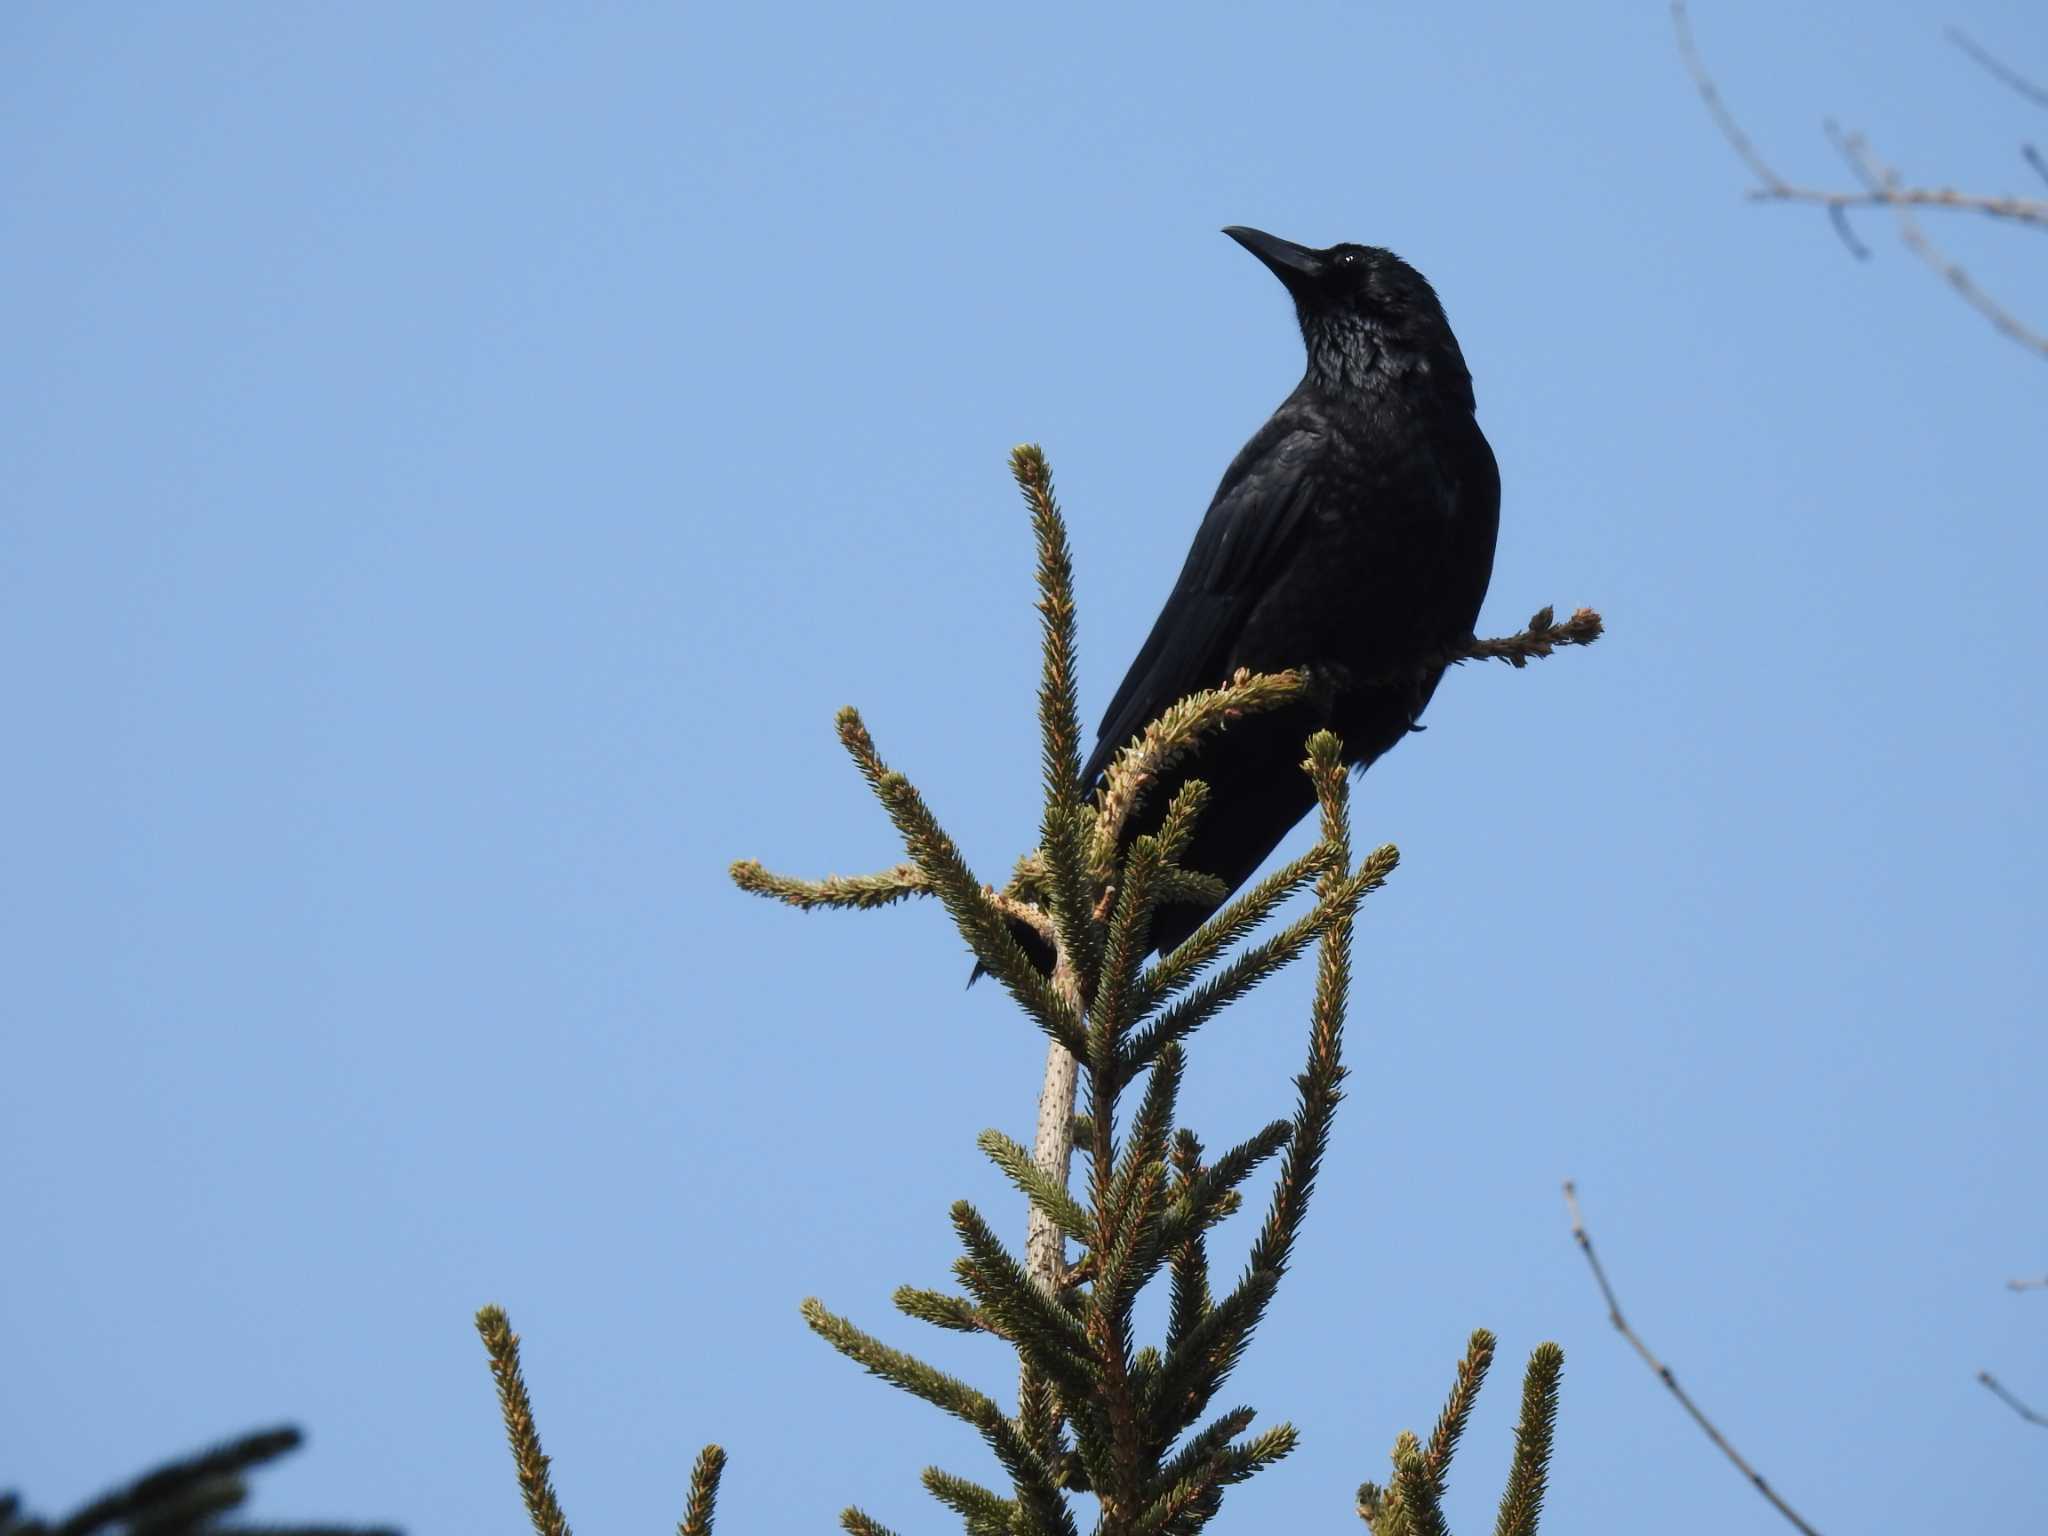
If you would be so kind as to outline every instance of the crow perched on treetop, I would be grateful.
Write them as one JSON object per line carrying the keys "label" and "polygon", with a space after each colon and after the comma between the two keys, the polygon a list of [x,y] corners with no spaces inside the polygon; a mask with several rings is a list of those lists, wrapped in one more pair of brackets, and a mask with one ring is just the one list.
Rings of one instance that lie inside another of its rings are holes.
{"label": "crow perched on treetop", "polygon": [[[1294,301],[1308,357],[1303,380],[1228,467],[1165,606],[1110,704],[1081,782],[1092,786],[1130,739],[1177,700],[1225,681],[1240,667],[1259,673],[1313,667],[1323,685],[1317,700],[1242,719],[1163,775],[1125,830],[1125,840],[1154,830],[1181,781],[1199,776],[1213,794],[1181,863],[1238,888],[1315,803],[1301,764],[1308,735],[1325,724],[1342,738],[1345,761],[1361,771],[1414,729],[1443,672],[1428,659],[1470,638],[1489,582],[1497,534],[1500,484],[1495,458],[1477,423],[1471,377],[1437,296],[1423,275],[1386,249],[1349,243],[1316,251],[1247,227],[1224,230],[1274,272]],[[1152,934],[1162,953],[1182,943],[1214,909],[1183,904],[1160,907]]]}

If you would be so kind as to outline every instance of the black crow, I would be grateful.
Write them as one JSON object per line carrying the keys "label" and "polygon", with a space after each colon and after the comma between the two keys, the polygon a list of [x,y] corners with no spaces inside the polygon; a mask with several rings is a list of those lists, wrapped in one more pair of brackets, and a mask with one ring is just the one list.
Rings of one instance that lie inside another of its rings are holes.
{"label": "black crow", "polygon": [[[1350,243],[1314,250],[1251,228],[1224,230],[1268,267],[1293,299],[1308,358],[1304,378],[1228,467],[1164,607],[1110,704],[1081,782],[1094,786],[1119,750],[1172,703],[1247,668],[1257,673],[1311,667],[1320,685],[1314,701],[1239,720],[1161,777],[1125,830],[1125,839],[1153,830],[1181,781],[1199,776],[1213,793],[1182,863],[1239,888],[1315,802],[1301,765],[1306,737],[1325,724],[1342,738],[1345,762],[1362,771],[1415,728],[1443,673],[1429,659],[1470,638],[1491,576],[1501,488],[1496,460],[1477,423],[1471,375],[1436,294],[1422,274],[1388,250]],[[1214,909],[1183,904],[1159,908],[1152,937],[1162,953],[1182,943]]]}

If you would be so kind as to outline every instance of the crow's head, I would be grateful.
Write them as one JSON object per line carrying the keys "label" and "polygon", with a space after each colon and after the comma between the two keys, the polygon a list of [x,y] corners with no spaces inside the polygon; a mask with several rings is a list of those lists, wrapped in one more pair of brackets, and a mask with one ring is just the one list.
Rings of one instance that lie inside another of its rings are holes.
{"label": "crow's head", "polygon": [[1390,380],[1427,388],[1470,404],[1470,377],[1437,295],[1423,275],[1388,249],[1348,243],[1315,250],[1254,229],[1234,225],[1223,231],[1257,257],[1286,287],[1295,304],[1312,372],[1333,388],[1377,388]]}

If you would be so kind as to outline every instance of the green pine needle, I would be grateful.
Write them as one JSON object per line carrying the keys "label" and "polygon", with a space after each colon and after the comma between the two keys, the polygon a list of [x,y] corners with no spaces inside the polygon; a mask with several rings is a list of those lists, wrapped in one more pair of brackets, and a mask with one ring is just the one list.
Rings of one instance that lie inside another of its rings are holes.
{"label": "green pine needle", "polygon": [[828,876],[817,881],[774,874],[753,860],[740,860],[730,866],[730,876],[740,889],[774,899],[801,910],[836,909],[876,909],[916,896],[933,894],[930,884],[914,865],[901,864],[875,874],[860,876]]}
{"label": "green pine needle", "polygon": [[1095,1238],[1095,1220],[1067,1189],[1038,1167],[1030,1150],[996,1130],[989,1129],[976,1138],[978,1146],[1036,1207],[1044,1212],[1067,1237],[1085,1243]]}
{"label": "green pine needle", "polygon": [[685,1513],[678,1527],[678,1536],[711,1536],[718,1488],[727,1460],[726,1452],[717,1444],[709,1444],[700,1452],[693,1467]]}
{"label": "green pine needle", "polygon": [[[1400,1497],[1400,1516],[1403,1533],[1390,1532],[1388,1536],[1450,1536],[1440,1506],[1440,1493],[1431,1475],[1424,1455],[1417,1449],[1409,1449],[1396,1460],[1395,1485]],[[1411,1435],[1407,1444],[1413,1448],[1415,1443]]]}
{"label": "green pine needle", "polygon": [[840,1523],[849,1536],[898,1536],[895,1532],[866,1514],[857,1507],[850,1506],[841,1512]]}
{"label": "green pine needle", "polygon": [[1520,1421],[1517,1426],[1515,1454],[1496,1525],[1496,1536],[1534,1536],[1547,1488],[1547,1472],[1553,1444],[1564,1354],[1557,1344],[1546,1341],[1532,1353],[1525,1376]]}
{"label": "green pine needle", "polygon": [[1018,1510],[1017,1501],[1003,1497],[981,1485],[928,1466],[920,1477],[923,1485],[937,1500],[962,1517],[969,1536],[1007,1536]]}
{"label": "green pine needle", "polygon": [[1496,1346],[1495,1336],[1485,1328],[1474,1330],[1469,1340],[1467,1352],[1456,1368],[1456,1380],[1433,1431],[1424,1459],[1432,1483],[1440,1497],[1446,1489],[1449,1466],[1493,1359]]}
{"label": "green pine needle", "polygon": [[978,1427],[991,1413],[1001,1416],[992,1401],[979,1391],[903,1352],[889,1347],[828,1310],[816,1298],[807,1298],[800,1307],[807,1324],[833,1347],[872,1374]]}

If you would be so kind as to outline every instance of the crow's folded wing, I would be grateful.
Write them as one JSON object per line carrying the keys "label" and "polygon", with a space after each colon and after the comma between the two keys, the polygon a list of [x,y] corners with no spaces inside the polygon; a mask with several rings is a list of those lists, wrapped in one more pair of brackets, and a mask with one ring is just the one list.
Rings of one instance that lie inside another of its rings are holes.
{"label": "crow's folded wing", "polygon": [[1091,787],[1119,750],[1168,707],[1188,694],[1223,683],[1226,663],[1258,598],[1299,547],[1316,494],[1315,467],[1324,438],[1319,430],[1277,418],[1248,444],[1231,466],[1197,532],[1183,570],[1145,642],[1106,711],[1099,738],[1081,781]]}

